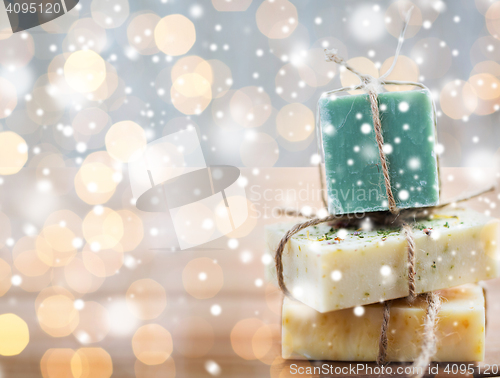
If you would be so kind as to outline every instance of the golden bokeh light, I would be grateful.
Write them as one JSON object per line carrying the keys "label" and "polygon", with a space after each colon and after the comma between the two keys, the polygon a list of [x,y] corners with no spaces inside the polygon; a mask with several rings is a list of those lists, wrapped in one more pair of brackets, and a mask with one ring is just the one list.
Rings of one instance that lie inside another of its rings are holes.
{"label": "golden bokeh light", "polygon": [[212,0],[212,4],[217,11],[224,12],[233,12],[246,11],[252,2],[252,0],[235,0],[231,1],[225,0]]}
{"label": "golden bokeh light", "polygon": [[164,363],[157,365],[147,365],[143,363],[139,360],[136,360],[134,368],[136,378],[174,378],[176,375],[176,369],[174,359],[170,356]]}
{"label": "golden bokeh light", "polygon": [[[419,82],[419,69],[417,64],[410,58],[403,55],[399,55],[394,68],[391,72],[384,80],[391,81],[408,81]],[[406,85],[386,85],[385,88],[388,91],[406,91],[414,89],[414,86]],[[380,69],[380,74],[383,75],[387,72],[392,65],[394,60],[394,56],[384,61]]]}
{"label": "golden bokeh light", "polygon": [[17,173],[22,169],[28,158],[28,146],[25,140],[20,136],[14,132],[10,131],[0,132],[0,175],[12,175]]}
{"label": "golden bokeh light", "polygon": [[114,169],[102,162],[98,161],[90,161],[86,160],[83,163],[75,177],[75,188],[78,195],[81,199],[90,204],[99,204],[105,198],[109,199],[116,189],[117,181]]}
{"label": "golden bokeh light", "polygon": [[422,26],[423,19],[421,9],[412,2],[408,0],[399,0],[392,3],[387,9],[385,15],[385,22],[386,28],[391,35],[398,38],[400,34],[408,11],[413,7],[412,14],[405,34],[405,38],[410,38],[416,35]]}
{"label": "golden bokeh light", "polygon": [[61,286],[60,286],[54,285],[56,286],[51,286],[38,291],[40,291],[35,300],[35,310],[37,311],[45,299],[55,295],[61,295],[66,296],[71,299],[73,300],[75,299],[73,294],[67,289]]}
{"label": "golden bokeh light", "polygon": [[481,100],[491,100],[500,97],[500,82],[498,78],[491,74],[487,73],[480,73],[470,77],[468,82],[470,83],[474,91]]}
{"label": "golden bokeh light", "polygon": [[93,301],[86,301],[83,308],[79,310],[79,323],[72,333],[81,344],[85,345],[102,341],[106,336],[109,330],[108,317],[108,313],[105,307],[98,303]]}
{"label": "golden bokeh light", "polygon": [[113,373],[113,365],[111,357],[107,351],[102,348],[95,347],[91,348],[81,348],[76,351],[71,360],[71,370],[74,378],[110,378]]}
{"label": "golden bokeh light", "polygon": [[67,265],[74,257],[78,251],[75,245],[78,246],[81,242],[81,238],[76,236],[72,230],[64,226],[57,225],[49,225],[43,229],[42,233],[36,238],[36,250],[39,259],[49,266],[56,267]]}
{"label": "golden bokeh light", "polygon": [[257,318],[248,318],[239,321],[236,325],[232,328],[230,336],[231,344],[234,352],[240,357],[246,360],[253,360],[257,359],[254,350],[252,343],[254,336],[259,329],[264,325],[263,321]]}
{"label": "golden bokeh light", "polygon": [[214,342],[214,332],[210,323],[206,320],[198,316],[191,316],[193,317],[182,318],[175,326],[173,330],[173,337],[175,341],[175,350],[185,357],[196,359],[204,356],[209,353],[213,346]]}
{"label": "golden bokeh light", "polygon": [[197,73],[189,73],[179,77],[173,82],[170,93],[171,97],[171,101],[175,108],[186,115],[201,114],[211,102],[212,98],[211,83],[204,77]]}
{"label": "golden bokeh light", "polygon": [[469,117],[476,108],[478,103],[477,96],[471,84],[462,80],[457,79],[446,84],[443,88],[440,95],[440,105],[443,112],[452,119],[462,119],[465,117]]}
{"label": "golden bokeh light", "polygon": [[11,286],[11,268],[9,264],[4,260],[0,258],[0,297],[6,294],[10,288]]}
{"label": "golden bokeh light", "polygon": [[478,104],[474,112],[476,115],[485,115],[492,114],[500,108],[500,97],[498,91],[498,85],[499,87],[498,79],[500,76],[500,65],[495,61],[484,61],[475,65],[472,71],[468,82],[471,84],[478,97]]}
{"label": "golden bokeh light", "polygon": [[483,15],[485,15],[493,2],[492,0],[475,0],[475,5],[478,11]]}
{"label": "golden bokeh light", "polygon": [[135,333],[132,339],[132,346],[134,354],[141,362],[147,365],[156,365],[163,364],[170,356],[173,350],[172,338],[169,332],[161,326],[157,324],[148,324],[139,328]]}
{"label": "golden bokeh light", "polygon": [[100,288],[104,281],[104,277],[98,277],[90,272],[86,267],[82,258],[80,257],[75,257],[71,262],[64,267],[64,274],[65,280],[69,288],[78,293],[83,294],[94,292]]}
{"label": "golden bokeh light", "polygon": [[237,90],[232,97],[230,103],[230,110],[232,118],[241,126],[251,128],[261,126],[268,119],[272,112],[272,107],[270,97],[261,87],[249,86]]}
{"label": "golden bokeh light", "polygon": [[120,241],[124,235],[123,221],[120,215],[112,209],[105,207],[98,207],[91,211],[90,211],[84,219],[82,227],[84,236],[92,251],[96,252],[103,249],[107,249],[115,247]]}
{"label": "golden bokeh light", "polygon": [[30,339],[28,326],[25,321],[15,314],[9,313],[0,315],[0,355],[5,356],[12,356],[20,354],[25,349],[28,344]]}
{"label": "golden bokeh light", "polygon": [[192,55],[181,58],[175,63],[170,72],[171,81],[174,82],[183,75],[188,74],[195,73],[205,78],[208,82],[213,83],[213,78],[214,74],[212,66],[209,61],[207,61],[200,57],[195,55]]}
{"label": "golden bokeh light", "polygon": [[17,241],[12,251],[14,265],[20,273],[21,272],[24,276],[35,277],[40,276],[46,273],[50,268],[50,266],[43,262],[39,257],[37,252],[36,237],[26,236]]}
{"label": "golden bokeh light", "polygon": [[302,141],[308,138],[315,130],[315,118],[313,112],[306,106],[300,103],[294,103],[285,106],[280,110],[276,118],[276,122],[278,133],[284,138],[292,142]]}
{"label": "golden bokeh light", "polygon": [[486,26],[490,34],[495,38],[500,39],[500,3],[496,2],[492,2],[485,15]]}
{"label": "golden bokeh light", "polygon": [[86,244],[82,251],[82,259],[86,269],[95,276],[103,278],[112,276],[116,274],[122,266],[124,258],[123,253],[123,249],[121,248],[121,244],[117,244],[113,247],[107,248],[101,248],[97,249],[90,244]]}
{"label": "golden bokeh light", "polygon": [[472,76],[476,74],[487,73],[492,75],[496,77],[500,77],[500,65],[498,62],[494,61],[490,61],[486,60],[476,64],[471,72],[470,76]]}
{"label": "golden bokeh light", "polygon": [[10,116],[17,105],[17,91],[15,86],[11,82],[4,78],[0,78],[0,119]]}
{"label": "golden bokeh light", "polygon": [[71,361],[75,353],[73,349],[67,348],[53,348],[47,350],[42,357],[40,363],[40,367],[43,378],[74,378],[72,371]]}
{"label": "golden bokeh light", "polygon": [[[76,192],[79,198],[83,201],[87,203],[92,205],[96,205],[105,203],[112,197],[116,190],[104,191],[96,191],[97,184],[92,181],[85,183],[82,178],[80,170],[75,176],[74,180],[74,184]],[[92,169],[92,166],[88,167],[87,173],[91,173],[95,172],[100,173],[105,175],[97,176],[107,184],[110,184],[109,175],[111,172],[103,167],[99,162],[94,165],[95,170]]]}
{"label": "golden bokeh light", "polygon": [[264,0],[257,10],[256,15],[257,26],[261,33],[271,39],[281,39],[286,38],[292,34],[297,26],[298,22],[298,13],[296,7],[289,0]]}
{"label": "golden bokeh light", "polygon": [[[348,64],[363,74],[367,74],[375,78],[379,78],[379,71],[376,66],[374,62],[367,58],[363,57],[355,57],[347,61]],[[357,86],[360,82],[360,78],[353,73],[345,69],[341,69],[340,78],[342,86],[345,87]],[[361,90],[352,90],[348,92],[351,94],[360,94],[365,93]]]}
{"label": "golden bokeh light", "polygon": [[[43,289],[47,287],[51,282],[54,276],[54,272],[51,268],[43,274],[39,276],[28,276],[21,273],[17,275],[13,275],[16,279],[20,278],[20,282],[19,287],[23,289],[24,291],[33,293],[38,292]],[[16,284],[19,282],[17,280]]]}
{"label": "golden bokeh light", "polygon": [[151,13],[144,13],[136,16],[130,22],[127,29],[127,36],[129,44],[142,55],[150,55],[158,53],[159,50],[155,42],[154,34],[154,30],[156,26],[161,19],[158,15]]}
{"label": "golden bokeh light", "polygon": [[91,4],[91,11],[92,17],[97,24],[104,28],[109,29],[118,27],[124,23],[127,19],[129,15],[129,5],[128,0],[121,0],[107,1],[103,2],[98,0],[93,0]]}
{"label": "golden bokeh light", "polygon": [[[106,74],[105,79],[102,83],[96,90],[91,93],[87,94],[87,99],[94,101],[103,101],[109,99],[115,92],[118,88],[120,83],[120,79],[116,70],[109,62],[105,62],[106,70]],[[114,108],[110,108],[111,111]]]}
{"label": "golden bokeh light", "polygon": [[106,64],[100,55],[91,50],[81,50],[73,53],[68,57],[64,66],[64,75],[68,85],[76,91],[82,93],[88,93],[97,90],[104,81],[106,77]]}
{"label": "golden bokeh light", "polygon": [[176,79],[173,83],[173,89],[180,94],[185,97],[190,98],[195,98],[200,96],[204,96],[211,99],[211,83],[204,77],[196,73],[189,73],[181,76]]}
{"label": "golden bokeh light", "polygon": [[37,317],[41,328],[48,334],[53,337],[63,337],[67,336],[73,332],[77,326],[79,321],[79,314],[74,305],[74,298],[61,294],[58,294],[49,296],[43,300],[37,309]]}
{"label": "golden bokeh light", "polygon": [[74,212],[67,210],[60,210],[53,213],[47,218],[43,229],[40,233],[36,240],[36,250],[39,259],[49,266],[56,267],[67,265],[75,256],[79,247],[83,244],[83,235],[81,230],[82,220]]}
{"label": "golden bokeh light", "polygon": [[206,62],[210,64],[213,73],[213,77],[211,81],[212,87],[212,93],[214,98],[218,98],[226,94],[233,84],[233,80],[231,70],[226,64],[219,60],[214,59]]}
{"label": "golden bokeh light", "polygon": [[184,268],[182,275],[182,279],[184,288],[192,297],[199,299],[205,299],[214,297],[222,288],[224,281],[222,268],[213,260],[209,258],[204,257],[191,260]]}
{"label": "golden bokeh light", "polygon": [[126,293],[126,300],[128,308],[134,316],[142,320],[149,320],[157,318],[165,309],[167,304],[167,300],[165,291],[162,285],[151,279],[140,279],[131,284]]}
{"label": "golden bokeh light", "polygon": [[280,324],[265,324],[258,329],[254,334],[252,338],[252,348],[255,355],[260,361],[271,366],[276,357],[281,356],[281,328]]}
{"label": "golden bokeh light", "polygon": [[[217,84],[214,83],[214,72],[211,64],[207,61],[197,56],[188,56],[182,58],[177,61],[170,71],[162,73],[158,76],[170,76],[170,81],[163,84],[167,85],[171,85],[170,96],[170,101],[178,110],[187,115],[194,114],[200,114],[209,104],[212,99],[212,87],[216,90],[220,89],[223,93],[225,87],[221,87],[220,78]],[[219,76],[224,75],[222,66],[215,63],[214,67],[219,70]],[[166,96],[162,94],[161,98],[168,103]],[[163,83],[167,79],[161,79],[159,83]],[[163,87],[160,90],[165,91]]]}
{"label": "golden bokeh light", "polygon": [[141,152],[145,149],[147,143],[146,134],[143,128],[137,124],[131,121],[123,121],[114,124],[108,131],[105,138],[106,148],[108,152],[112,157],[121,162],[126,163],[138,158],[141,156]]}
{"label": "golden bokeh light", "polygon": [[240,147],[240,154],[243,164],[248,167],[272,167],[277,161],[279,157],[279,148],[275,139],[267,133],[261,132],[247,134]]}
{"label": "golden bokeh light", "polygon": [[121,216],[123,224],[124,232],[123,236],[120,243],[124,252],[134,251],[139,244],[140,244],[143,239],[144,235],[144,230],[143,223],[140,217],[133,212],[129,210],[120,210],[116,212]]}
{"label": "golden bokeh light", "polygon": [[175,14],[164,17],[159,21],[154,30],[154,37],[156,44],[161,51],[168,55],[175,56],[183,55],[189,51],[196,41],[196,32],[194,24],[189,19],[182,15],[178,14]]}

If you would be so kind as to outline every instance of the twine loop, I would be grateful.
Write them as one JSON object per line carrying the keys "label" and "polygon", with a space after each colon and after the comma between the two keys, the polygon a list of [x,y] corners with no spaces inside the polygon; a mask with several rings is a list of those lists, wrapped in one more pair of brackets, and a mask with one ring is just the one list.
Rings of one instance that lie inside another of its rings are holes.
{"label": "twine loop", "polygon": [[[386,191],[389,212],[380,212],[370,213],[370,217],[374,222],[382,225],[395,224],[399,225],[407,243],[408,285],[408,302],[412,303],[417,297],[415,277],[416,255],[416,248],[411,225],[407,223],[428,217],[433,211],[453,203],[464,201],[494,190],[495,186],[488,188],[477,193],[431,207],[403,209],[398,209],[392,190],[389,169],[389,165],[384,152],[384,144],[378,104],[378,96],[384,85],[409,85],[428,90],[422,83],[407,81],[391,81],[386,79],[395,67],[404,39],[404,35],[411,17],[412,7],[407,13],[402,31],[400,35],[394,59],[388,71],[378,78],[360,72],[346,62],[344,58],[340,57],[337,49],[325,49],[325,56],[326,60],[340,65],[357,76],[360,81],[358,85],[341,88],[324,93],[321,97],[351,90],[362,90],[366,92],[369,98],[374,128]],[[306,221],[297,224],[287,231],[280,241],[276,250],[275,262],[278,284],[284,295],[294,299],[284,282],[283,253],[286,246],[292,237],[303,229],[325,223],[331,223],[334,227],[342,223],[350,225],[359,224],[362,219],[355,214],[345,214],[340,216],[333,214],[322,218],[312,217]],[[412,366],[423,372],[436,352],[436,344],[435,327],[442,300],[436,292],[423,294],[427,302],[423,339],[420,352]],[[392,301],[384,301],[383,316],[379,341],[379,348],[377,360],[377,364],[385,364],[388,346],[388,331],[390,319],[390,310]],[[321,165],[318,165],[320,174],[320,183],[323,188],[323,174],[321,170]],[[298,212],[284,211],[283,214],[302,216]],[[421,378],[424,374],[416,373],[412,378]],[[434,124],[437,124],[437,115],[434,107]],[[322,196],[323,203],[326,207],[327,203],[326,199]]]}

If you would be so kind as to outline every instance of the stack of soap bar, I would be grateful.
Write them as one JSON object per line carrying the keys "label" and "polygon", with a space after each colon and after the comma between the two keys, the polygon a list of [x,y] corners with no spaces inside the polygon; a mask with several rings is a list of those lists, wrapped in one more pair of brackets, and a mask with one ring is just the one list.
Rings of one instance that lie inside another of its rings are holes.
{"label": "stack of soap bar", "polygon": [[[357,361],[373,361],[377,360],[380,333],[383,314],[383,304],[374,304],[354,310],[350,309],[325,313],[320,313],[299,302],[285,298],[282,310],[282,350],[283,358],[302,358],[322,360]],[[477,285],[470,284],[437,292],[442,296],[443,300],[436,327],[437,351],[433,361],[480,361],[484,360],[485,338],[485,301],[482,288]],[[413,361],[418,357],[422,343],[423,325],[427,303],[420,297],[410,306],[405,298],[392,302],[388,332],[388,361]]]}
{"label": "stack of soap bar", "polygon": [[[367,94],[360,95],[323,97],[319,101],[321,130],[326,172],[329,211],[333,214],[339,214],[388,210],[387,197],[373,125],[371,106]],[[439,198],[439,184],[437,163],[435,152],[435,127],[431,94],[426,90],[406,91],[382,93],[378,95],[381,124],[393,193],[398,207],[403,208],[430,206],[438,204]]]}
{"label": "stack of soap bar", "polygon": [[[405,297],[409,294],[407,241],[400,228],[388,229],[375,229],[367,232],[350,229],[335,229],[325,224],[305,229],[294,236],[287,244],[283,254],[284,282],[295,298],[321,313],[397,298]],[[422,293],[498,277],[500,273],[499,231],[499,221],[472,210],[460,209],[447,209],[435,214],[434,219],[419,222],[413,225],[413,235],[416,246],[416,291]],[[267,249],[273,255],[282,236],[293,224],[274,224],[266,229]],[[270,264],[269,268],[275,276],[274,265]]]}

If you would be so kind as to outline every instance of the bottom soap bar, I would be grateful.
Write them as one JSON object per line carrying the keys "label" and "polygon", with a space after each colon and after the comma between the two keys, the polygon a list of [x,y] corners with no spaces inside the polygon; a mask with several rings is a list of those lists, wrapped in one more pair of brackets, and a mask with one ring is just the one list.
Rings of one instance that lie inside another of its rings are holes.
{"label": "bottom soap bar", "polygon": [[[320,313],[300,302],[285,298],[282,311],[282,357],[288,359],[304,358],[313,360],[360,361],[373,361],[377,359],[380,334],[384,305],[376,304],[324,313]],[[485,302],[483,290],[479,285],[469,284],[437,291],[442,297],[442,303],[436,328],[437,344],[437,353],[432,360],[443,362],[482,361],[484,357],[485,343]],[[387,361],[414,361],[419,354],[422,340],[423,324],[427,305],[426,300],[420,297],[410,306],[406,299],[399,299],[392,302],[388,334]]]}

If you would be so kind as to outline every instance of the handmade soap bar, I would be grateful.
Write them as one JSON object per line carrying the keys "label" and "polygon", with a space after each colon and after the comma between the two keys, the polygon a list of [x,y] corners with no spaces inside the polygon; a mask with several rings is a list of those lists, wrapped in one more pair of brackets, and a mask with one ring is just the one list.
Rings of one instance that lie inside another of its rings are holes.
{"label": "handmade soap bar", "polygon": [[[378,353],[378,346],[383,315],[383,304],[375,304],[355,309],[346,309],[322,314],[299,302],[285,298],[282,310],[282,358],[304,358],[316,360],[359,361],[376,361]],[[482,288],[477,285],[469,284],[437,292],[443,297],[435,330],[437,338],[437,353],[432,360],[439,361],[480,361],[484,360],[485,340],[485,301]],[[423,325],[427,304],[425,300],[419,296],[413,305],[409,305],[406,299],[395,300],[391,306],[388,333],[387,361],[413,361],[419,355],[423,331]]]}
{"label": "handmade soap bar", "polygon": [[[359,231],[352,229],[335,229],[323,224],[305,229],[297,234],[287,243],[283,254],[284,282],[294,297],[320,312],[324,312],[373,303],[383,300],[405,297],[409,294],[407,241],[400,228]],[[458,209],[441,210],[432,220],[422,221],[413,225],[413,236],[416,247],[415,281],[417,293],[427,292],[492,278],[500,276],[499,221],[472,210]],[[282,236],[293,224],[273,224],[266,229],[267,249],[273,255]],[[268,268],[276,278],[274,266],[270,263]]]}
{"label": "handmade soap bar", "polygon": [[[323,97],[319,101],[322,140],[325,163],[329,210],[331,214],[379,211],[388,209],[386,190],[373,125],[370,102],[367,94],[360,95]],[[404,208],[438,205],[439,197],[439,184],[437,162],[435,152],[435,128],[432,102],[430,93],[426,90],[381,93],[378,97],[385,153],[388,160],[392,191],[398,207]]]}

